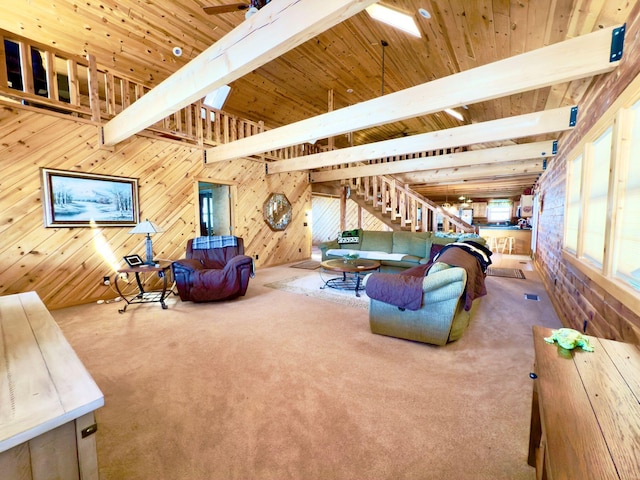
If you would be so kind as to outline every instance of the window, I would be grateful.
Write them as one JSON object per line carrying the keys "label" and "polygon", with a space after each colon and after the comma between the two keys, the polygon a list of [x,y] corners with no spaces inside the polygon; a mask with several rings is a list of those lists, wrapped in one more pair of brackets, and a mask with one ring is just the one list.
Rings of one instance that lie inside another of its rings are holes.
{"label": "window", "polygon": [[507,222],[511,221],[512,215],[513,203],[509,200],[494,200],[489,202],[488,201],[487,214],[487,221],[490,223],[494,223]]}
{"label": "window", "polygon": [[602,266],[603,259],[609,181],[609,173],[611,162],[612,127],[608,127],[602,135],[586,148],[585,166],[583,183],[585,200],[585,214],[581,219],[583,226],[584,255],[598,265]]}
{"label": "window", "polygon": [[619,204],[617,209],[620,220],[618,225],[616,237],[619,241],[619,245],[615,252],[614,263],[614,273],[616,277],[631,284],[635,289],[640,290],[640,160],[640,100],[629,111],[628,120],[632,134],[630,143],[629,154],[622,159],[619,177],[620,181]]}
{"label": "window", "polygon": [[569,155],[567,165],[564,242],[564,258],[632,310],[640,310],[640,220],[640,111],[640,75],[585,136]]}

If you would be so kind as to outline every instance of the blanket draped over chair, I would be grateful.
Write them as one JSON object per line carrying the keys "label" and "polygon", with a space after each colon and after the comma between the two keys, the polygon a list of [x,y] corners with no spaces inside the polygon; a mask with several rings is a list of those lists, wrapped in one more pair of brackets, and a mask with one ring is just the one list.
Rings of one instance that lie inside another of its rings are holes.
{"label": "blanket draped over chair", "polygon": [[486,254],[484,247],[480,248],[470,243],[453,243],[444,247],[435,258],[433,263],[416,266],[398,274],[378,273],[370,275],[366,283],[366,292],[369,297],[402,308],[417,310],[421,308],[423,295],[423,279],[436,261],[463,268],[467,271],[467,283],[465,289],[465,298],[464,309],[470,311],[474,299],[487,294],[485,283],[486,270],[491,261],[489,257],[491,253]]}
{"label": "blanket draped over chair", "polygon": [[464,249],[450,244],[437,255],[436,261],[445,263],[452,266],[463,267],[467,272],[467,283],[465,289],[465,300],[464,309],[468,311],[471,309],[472,303],[476,298],[486,295],[487,293],[485,282],[486,273],[484,271],[478,258]]}
{"label": "blanket draped over chair", "polygon": [[485,280],[485,268],[490,263],[489,254],[474,246],[450,244],[441,250],[433,263],[413,267],[399,274],[373,273],[366,277],[366,291],[370,299],[369,320],[372,333],[437,345],[444,345],[460,338],[468,327],[474,310],[479,303],[478,297],[486,295]]}

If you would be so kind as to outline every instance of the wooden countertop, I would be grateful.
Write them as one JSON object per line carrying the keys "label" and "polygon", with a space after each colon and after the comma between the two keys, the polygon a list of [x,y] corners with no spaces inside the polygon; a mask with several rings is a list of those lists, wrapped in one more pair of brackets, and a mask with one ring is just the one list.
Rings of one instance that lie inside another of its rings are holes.
{"label": "wooden countertop", "polygon": [[542,425],[546,438],[546,455],[547,474],[554,479],[640,479],[640,463],[638,457],[640,450],[640,346],[592,337],[588,337],[595,351],[587,352],[578,349],[567,351],[543,341],[551,334],[551,329],[535,326],[533,330],[537,377],[536,382]]}
{"label": "wooden countertop", "polygon": [[0,297],[0,453],[95,410],[104,405],[104,396],[64,336],[48,310],[34,291]]}

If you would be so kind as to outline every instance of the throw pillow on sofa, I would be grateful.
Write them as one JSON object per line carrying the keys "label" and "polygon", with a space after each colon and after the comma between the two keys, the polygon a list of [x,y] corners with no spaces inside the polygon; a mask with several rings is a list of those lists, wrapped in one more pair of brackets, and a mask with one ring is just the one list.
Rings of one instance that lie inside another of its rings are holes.
{"label": "throw pillow on sofa", "polygon": [[355,230],[350,230],[339,232],[337,240],[338,244],[342,245],[343,244],[347,244],[351,245],[360,243],[360,229],[353,229]]}

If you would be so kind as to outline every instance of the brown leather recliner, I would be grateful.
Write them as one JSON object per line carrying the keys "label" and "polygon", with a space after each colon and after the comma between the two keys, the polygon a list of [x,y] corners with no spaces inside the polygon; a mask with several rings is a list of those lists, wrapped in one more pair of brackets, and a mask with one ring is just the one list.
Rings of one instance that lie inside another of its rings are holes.
{"label": "brown leather recliner", "polygon": [[202,302],[233,299],[245,295],[249,282],[249,278],[254,276],[253,259],[244,254],[244,248],[243,239],[239,237],[223,236],[225,237],[201,237],[197,239],[192,239],[187,242],[186,258],[173,262],[172,267],[174,277],[180,298],[184,301]]}

